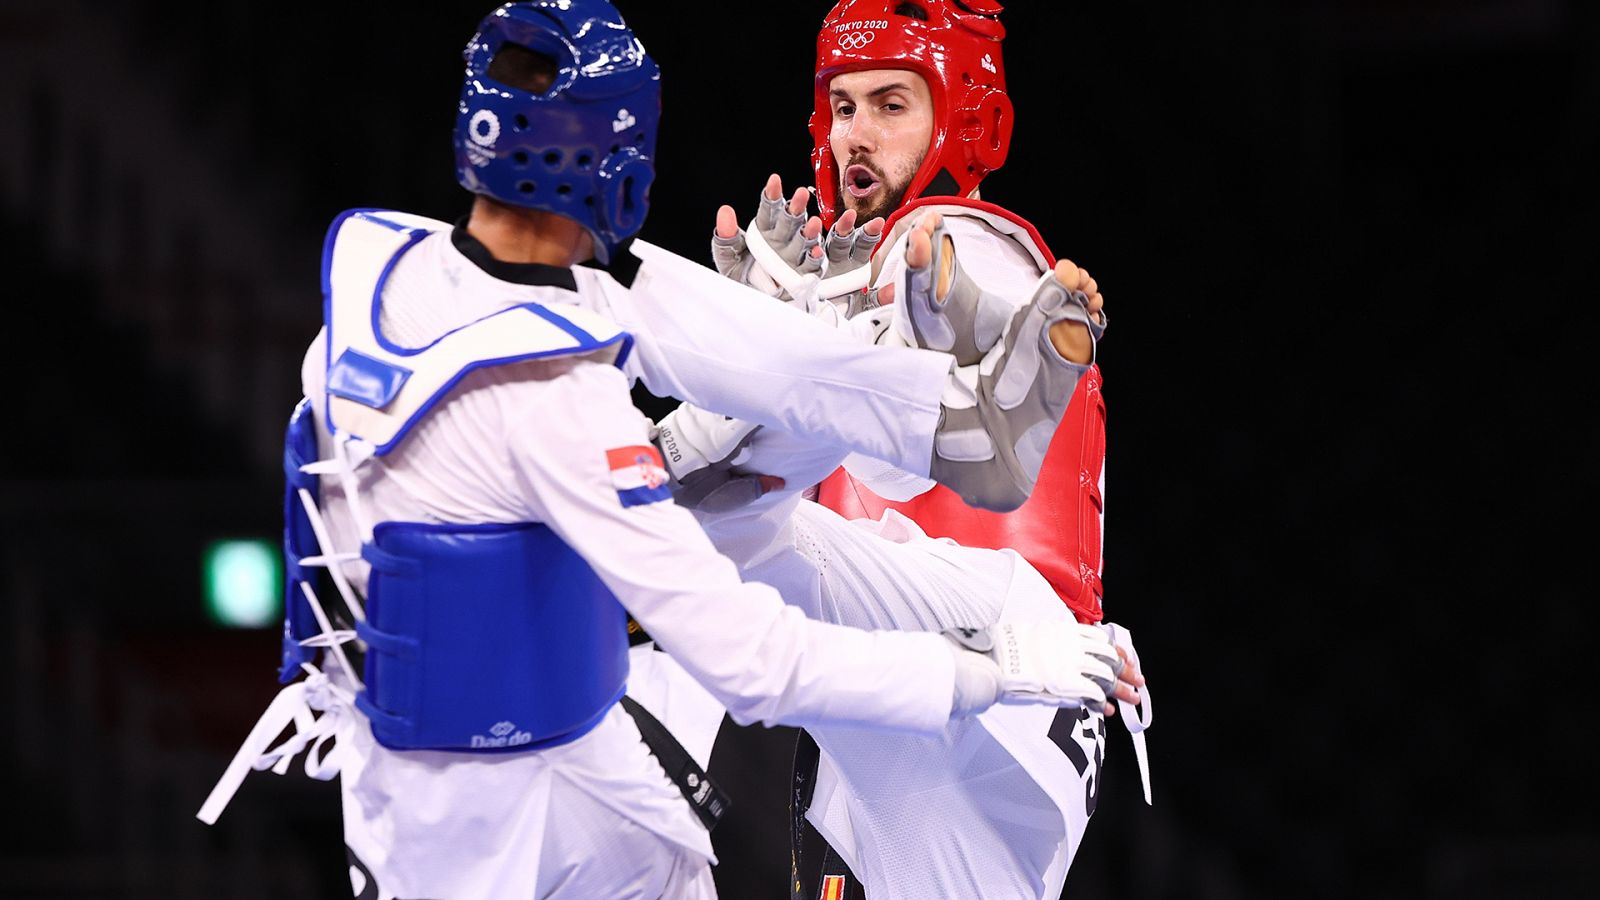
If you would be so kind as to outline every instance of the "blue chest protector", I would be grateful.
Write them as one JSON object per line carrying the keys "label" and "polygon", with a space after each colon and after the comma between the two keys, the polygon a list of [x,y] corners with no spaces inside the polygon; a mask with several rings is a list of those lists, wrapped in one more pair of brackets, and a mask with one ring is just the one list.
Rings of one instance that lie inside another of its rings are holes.
{"label": "blue chest protector", "polygon": [[[491,752],[526,751],[570,742],[591,730],[623,694],[628,670],[627,613],[586,562],[543,523],[438,524],[377,522],[358,553],[371,567],[364,612],[354,628],[367,650],[357,706],[369,719],[376,740],[387,748]],[[335,220],[324,256],[325,311],[330,362],[326,413],[318,424],[309,398],[292,415],[286,439],[285,550],[288,592],[281,681],[291,681],[316,651],[308,642],[326,631],[306,595],[334,548],[321,546],[302,492],[319,505],[319,476],[304,469],[319,459],[316,427],[323,423],[336,440],[364,441],[378,457],[392,450],[469,370],[531,358],[584,354],[616,359],[628,349],[630,337],[592,314],[531,304],[507,310],[451,333],[425,349],[396,348],[377,329],[383,285],[400,256],[443,223],[389,212],[355,211]]]}

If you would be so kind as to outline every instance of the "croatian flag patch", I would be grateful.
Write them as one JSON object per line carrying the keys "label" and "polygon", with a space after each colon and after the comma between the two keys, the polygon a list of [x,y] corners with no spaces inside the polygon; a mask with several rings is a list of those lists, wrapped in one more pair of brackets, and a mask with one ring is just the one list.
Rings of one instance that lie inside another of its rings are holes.
{"label": "croatian flag patch", "polygon": [[612,482],[622,506],[627,507],[658,502],[669,499],[671,494],[668,484],[668,476],[658,451],[650,445],[637,445],[607,450],[607,460],[611,473]]}

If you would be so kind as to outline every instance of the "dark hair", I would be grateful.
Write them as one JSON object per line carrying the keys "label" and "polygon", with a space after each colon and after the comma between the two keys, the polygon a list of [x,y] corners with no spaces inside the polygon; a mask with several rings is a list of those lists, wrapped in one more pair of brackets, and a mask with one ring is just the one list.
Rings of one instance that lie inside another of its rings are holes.
{"label": "dark hair", "polygon": [[503,43],[496,52],[486,71],[488,77],[505,85],[532,93],[543,94],[553,85],[559,73],[559,67],[553,57],[514,43]]}

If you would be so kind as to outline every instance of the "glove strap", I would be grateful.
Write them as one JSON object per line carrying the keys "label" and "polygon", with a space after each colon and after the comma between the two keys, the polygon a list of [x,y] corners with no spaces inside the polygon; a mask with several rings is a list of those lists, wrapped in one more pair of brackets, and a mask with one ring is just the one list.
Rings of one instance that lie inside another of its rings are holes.
{"label": "glove strap", "polygon": [[843,296],[867,289],[870,283],[870,266],[863,265],[839,275],[823,278],[816,286],[817,293],[820,298],[829,299]]}
{"label": "glove strap", "polygon": [[837,297],[868,288],[870,280],[870,266],[861,266],[839,275],[819,280],[814,274],[801,274],[792,266],[783,260],[767,241],[760,228],[752,227],[745,232],[746,248],[764,272],[793,298],[804,301]]}
{"label": "glove strap", "polygon": [[745,236],[747,249],[761,267],[775,282],[792,296],[797,298],[801,297],[808,284],[814,285],[818,282],[814,275],[802,275],[782,259],[770,245],[758,227],[748,229]]}

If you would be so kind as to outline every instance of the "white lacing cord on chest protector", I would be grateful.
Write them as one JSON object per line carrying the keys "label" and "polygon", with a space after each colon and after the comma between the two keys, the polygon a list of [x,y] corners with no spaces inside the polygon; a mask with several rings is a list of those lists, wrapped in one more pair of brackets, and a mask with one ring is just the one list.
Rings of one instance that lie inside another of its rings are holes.
{"label": "white lacing cord on chest protector", "polygon": [[[349,686],[338,684],[311,662],[300,664],[308,677],[283,688],[258,720],[197,814],[197,819],[213,825],[250,771],[272,770],[276,774],[286,774],[294,757],[306,751],[305,773],[316,780],[331,780],[340,770],[339,746],[327,753],[326,745],[353,710],[355,694],[362,689],[362,682],[342,645],[357,639],[354,630],[335,630],[322,602],[309,583],[301,582],[300,587],[321,632],[300,642],[302,646],[323,648],[331,654]],[[365,611],[341,567],[360,558],[360,552],[336,551],[318,505],[309,491],[301,488],[297,492],[321,553],[299,559],[301,566],[326,568],[353,619],[364,623]],[[371,539],[372,527],[356,488],[356,469],[372,456],[371,445],[337,434],[334,458],[301,466],[303,474],[338,475],[363,541]],[[271,744],[290,723],[296,727],[293,734],[275,747]]]}

